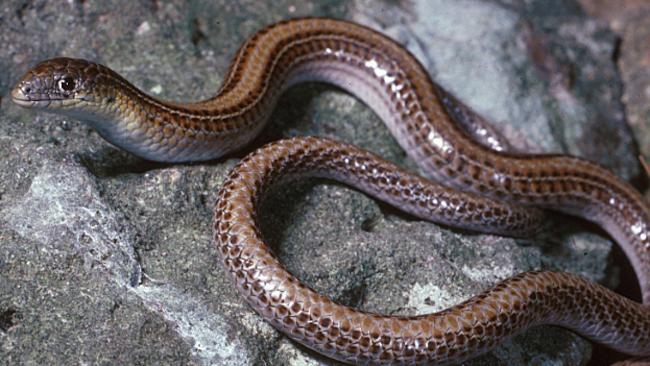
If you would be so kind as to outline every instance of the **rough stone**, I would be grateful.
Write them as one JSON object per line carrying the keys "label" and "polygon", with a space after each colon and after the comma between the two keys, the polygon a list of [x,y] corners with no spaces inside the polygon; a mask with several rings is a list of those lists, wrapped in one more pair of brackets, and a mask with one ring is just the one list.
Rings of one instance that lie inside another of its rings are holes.
{"label": "rough stone", "polygon": [[[580,0],[586,11],[607,22],[614,31],[620,36],[618,48],[614,58],[617,62],[625,85],[623,97],[627,118],[639,144],[641,155],[646,162],[650,161],[650,101],[650,48],[648,41],[650,34],[647,26],[650,21],[650,3],[643,0],[624,0],[613,3],[602,0]],[[650,194],[647,190],[646,195]]]}

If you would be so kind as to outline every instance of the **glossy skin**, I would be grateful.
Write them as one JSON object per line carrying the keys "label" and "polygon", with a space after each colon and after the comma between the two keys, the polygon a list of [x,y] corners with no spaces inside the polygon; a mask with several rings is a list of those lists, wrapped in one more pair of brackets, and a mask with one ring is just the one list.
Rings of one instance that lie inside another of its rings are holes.
{"label": "glossy skin", "polygon": [[[353,364],[454,364],[488,350],[502,340],[537,324],[553,324],[569,328],[589,338],[625,353],[647,355],[650,350],[650,309],[575,275],[556,272],[528,272],[507,280],[459,305],[435,314],[410,317],[388,316],[364,313],[336,303],[310,289],[285,270],[261,236],[256,217],[259,201],[270,186],[289,178],[311,176],[332,178],[360,188],[367,193],[399,206],[407,212],[421,213],[424,206],[430,216],[457,216],[456,211],[444,205],[431,203],[443,201],[446,194],[433,194],[426,180],[403,171],[368,152],[340,142],[312,137],[301,137],[272,143],[243,159],[231,172],[219,194],[214,222],[215,238],[223,263],[249,304],[276,327],[293,339],[330,357]],[[480,204],[471,209],[465,202],[463,212],[470,217],[483,217]]]}
{"label": "glossy skin", "polygon": [[[363,26],[327,19],[297,19],[276,24],[255,34],[239,50],[218,94],[209,100],[188,104],[167,103],[146,95],[106,67],[82,60],[56,59],[39,64],[24,77],[12,92],[13,101],[21,105],[71,115],[88,121],[110,142],[144,158],[163,161],[188,161],[212,159],[231,152],[255,138],[284,88],[308,80],[328,81],[350,91],[376,111],[408,154],[436,181],[471,193],[456,192],[400,171],[398,180],[390,164],[348,145],[321,139],[307,138],[282,141],[255,152],[237,166],[221,189],[215,212],[215,242],[226,268],[250,305],[278,329],[312,349],[342,361],[359,364],[398,363],[454,363],[488,350],[506,337],[537,324],[558,324],[630,355],[650,356],[650,208],[636,190],[596,164],[568,156],[528,156],[506,153],[508,144],[489,131],[481,119],[451,100],[431,80],[413,56],[391,40]],[[519,235],[538,227],[539,213],[515,205],[540,206],[574,214],[598,223],[620,244],[636,271],[645,305],[635,303],[576,276],[562,273],[535,272],[519,275],[462,304],[439,313],[415,317],[390,317],[360,312],[334,303],[306,287],[284,269],[261,239],[255,220],[257,203],[268,186],[289,176],[320,175],[345,182],[425,219],[477,230]],[[464,121],[479,144],[451,120],[450,113]]]}

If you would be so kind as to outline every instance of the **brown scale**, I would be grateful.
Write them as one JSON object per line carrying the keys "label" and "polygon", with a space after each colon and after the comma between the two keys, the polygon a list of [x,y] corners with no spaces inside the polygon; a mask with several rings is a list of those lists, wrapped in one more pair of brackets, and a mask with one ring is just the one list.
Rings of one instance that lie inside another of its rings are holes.
{"label": "brown scale", "polygon": [[[570,318],[570,314],[566,316],[558,316],[535,305],[542,299],[558,313],[576,307],[570,305],[577,300],[571,296],[560,296],[551,285],[553,281],[563,283],[555,277],[572,275],[540,273],[522,274],[512,279],[513,283],[506,282],[478,297],[474,305],[471,299],[463,305],[441,314],[442,318],[434,316],[394,319],[365,314],[367,320],[355,323],[362,329],[341,329],[343,324],[348,324],[346,316],[351,310],[324,300],[329,317],[319,310],[315,311],[296,305],[305,302],[298,297],[292,296],[294,318],[292,323],[279,322],[274,324],[281,329],[286,326],[289,335],[303,342],[308,346],[344,361],[353,360],[379,362],[386,360],[401,362],[405,360],[433,362],[456,362],[497,343],[497,339],[515,334],[530,324],[542,322],[535,314],[542,314],[552,322],[554,318]],[[324,147],[330,151],[340,148],[338,157],[360,155],[355,161],[371,166],[382,165],[372,161],[368,154],[357,151],[352,147],[329,141],[310,138],[299,138],[267,146],[238,166],[228,182],[245,182],[238,171],[248,170],[247,164],[258,167],[258,163],[268,165],[273,164],[273,160],[280,160],[284,162],[282,170],[292,170],[291,165],[309,168],[310,164],[300,165],[302,156],[311,154],[311,148],[322,154]],[[603,304],[606,299],[617,295],[600,288],[595,294],[587,289],[587,284],[580,278],[570,276],[564,285],[591,296],[587,301]],[[646,328],[650,323],[648,317],[638,305],[628,301],[627,308],[634,314],[627,317],[640,319],[630,326],[637,326],[627,337],[650,337]],[[309,304],[316,304],[319,296],[304,286],[299,287],[304,291],[294,292],[310,299]],[[413,338],[416,333],[409,330],[413,328],[430,329],[430,340]],[[494,301],[497,292],[499,305],[489,306],[493,311],[474,315],[478,308],[485,309],[485,304]],[[408,186],[409,176],[391,180],[394,186]],[[427,323],[416,327],[405,326],[402,321]],[[227,183],[224,190],[247,191]],[[558,322],[579,332],[581,324],[565,324]],[[330,164],[331,169],[343,169],[348,165]],[[483,318],[487,323],[477,326],[473,320]],[[629,328],[615,322],[609,327]],[[472,208],[487,208],[486,204],[475,204]],[[334,343],[322,343],[326,336]],[[595,308],[596,314],[603,314],[604,310]],[[410,348],[405,345],[418,345],[423,348]],[[264,174],[256,178],[265,182]],[[275,149],[279,145],[290,148]],[[220,200],[228,195],[220,193]],[[256,225],[249,222],[238,225]],[[590,338],[598,335],[584,334]],[[444,329],[453,329],[449,333]]]}
{"label": "brown scale", "polygon": [[[85,61],[60,58],[43,62],[28,73],[12,92],[13,101],[25,106],[43,95],[61,99],[56,83],[66,74],[78,81],[77,93],[92,93],[101,104],[113,100],[116,106],[78,102],[74,108],[104,116],[115,125],[96,125],[110,142],[149,159],[165,161],[186,161],[211,159],[229,153],[257,135],[277,99],[279,91],[294,68],[322,60],[354,66],[365,85],[385,92],[389,110],[397,119],[386,121],[405,150],[434,178],[449,186],[525,205],[538,205],[582,216],[603,226],[623,248],[635,269],[645,302],[650,303],[650,209],[637,191],[598,165],[574,158],[554,155],[532,157],[510,152],[497,152],[469,137],[484,121],[464,106],[457,107],[470,133],[454,124],[447,112],[455,102],[433,83],[416,59],[392,40],[365,27],[341,21],[314,18],[292,20],[270,26],[253,36],[236,54],[218,94],[203,102],[184,104],[165,102],[147,95],[104,66]],[[511,204],[449,190],[409,174],[365,152],[330,141],[306,138],[279,142],[240,163],[220,193],[215,214],[215,239],[224,263],[251,305],[287,335],[331,357],[353,363],[414,362],[419,354],[423,363],[454,363],[481,352],[532,324],[547,323],[562,325],[623,352],[639,355],[650,354],[649,309],[569,274],[530,273],[519,275],[449,311],[424,317],[393,318],[358,312],[341,306],[317,294],[288,274],[263,242],[252,211],[268,185],[289,174],[327,176],[346,182],[420,217],[477,230],[522,235],[540,225],[539,213]],[[285,289],[284,301],[295,317],[276,319],[278,307],[254,278],[262,273],[271,276],[272,285]],[[488,323],[452,333],[440,327],[450,323],[464,324],[460,317],[467,312],[486,318],[476,311],[489,311]],[[392,83],[375,79],[366,61],[372,60],[396,79]],[[133,136],[122,136],[124,117],[132,115],[140,126]],[[339,160],[343,157],[379,170],[348,169],[349,163],[327,163],[327,159]],[[349,315],[356,319],[350,334],[339,331],[339,325]],[[383,347],[376,332],[383,329],[396,348]],[[417,343],[409,329],[431,329]],[[313,316],[313,308],[332,323],[324,327]],[[464,201],[463,213],[442,207],[443,203],[456,207]],[[612,310],[624,309],[625,318],[611,317]],[[326,48],[342,52],[341,57],[325,53]],[[421,204],[423,195],[430,195],[425,209]],[[396,176],[410,177],[396,185]],[[586,325],[599,321],[598,331]],[[311,153],[318,158],[299,161]],[[390,88],[398,84],[404,87],[398,92]],[[427,141],[433,131],[437,141]]]}

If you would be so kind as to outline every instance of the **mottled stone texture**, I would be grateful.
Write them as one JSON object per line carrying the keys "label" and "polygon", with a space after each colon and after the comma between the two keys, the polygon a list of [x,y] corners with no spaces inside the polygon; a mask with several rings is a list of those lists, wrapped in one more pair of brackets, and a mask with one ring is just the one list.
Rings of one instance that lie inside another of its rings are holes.
{"label": "mottled stone texture", "polygon": [[[634,148],[620,102],[621,84],[612,61],[616,39],[602,23],[586,18],[573,1],[442,0],[395,3],[391,1],[238,2],[234,1],[133,1],[3,2],[0,6],[0,213],[0,362],[7,364],[122,364],[322,365],[333,364],[285,339],[250,310],[226,279],[210,243],[211,208],[217,188],[240,155],[207,164],[172,166],[149,163],[113,148],[80,121],[24,111],[11,104],[7,96],[12,83],[36,61],[55,56],[84,57],[108,65],[148,92],[167,99],[189,100],[210,96],[217,88],[239,43],[260,27],[288,17],[316,15],[353,19],[390,34],[416,54],[439,82],[492,121],[520,150],[567,152],[596,160],[629,178],[637,173]],[[488,287],[492,282],[532,268],[566,269],[612,285],[607,259],[612,244],[575,219],[557,218],[546,236],[525,241],[463,232],[416,220],[344,186],[322,181],[307,181],[278,189],[265,204],[261,216],[265,234],[289,269],[314,288],[346,304],[389,314],[414,314],[435,311]],[[401,165],[414,168],[374,114],[354,98],[323,84],[294,87],[284,96],[257,144],[286,136],[312,134],[339,138],[369,149]],[[528,332],[468,365],[583,364],[590,357],[589,343],[563,330],[545,327]]]}
{"label": "mottled stone texture", "polygon": [[[650,26],[650,2],[643,0],[625,0],[617,1],[595,0],[580,0],[586,11],[608,23],[611,27],[620,37],[617,51],[614,56],[614,60],[618,65],[625,85],[623,98],[626,114],[635,136],[639,142],[641,154],[647,163],[650,159]],[[646,191],[646,195],[650,192]]]}

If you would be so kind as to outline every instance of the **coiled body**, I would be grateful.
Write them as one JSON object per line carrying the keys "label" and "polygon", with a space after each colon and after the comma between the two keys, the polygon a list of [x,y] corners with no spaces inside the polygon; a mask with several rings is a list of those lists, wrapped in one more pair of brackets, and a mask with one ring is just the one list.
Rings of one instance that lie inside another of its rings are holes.
{"label": "coiled body", "polygon": [[[359,187],[369,194],[391,201],[391,192],[395,192],[401,208],[418,213],[424,199],[429,215],[445,217],[446,205],[430,205],[432,199],[443,203],[450,193],[437,192],[423,179],[405,172],[365,151],[339,142],[308,137],[274,142],[247,157],[234,168],[219,194],[214,220],[215,240],[223,261],[250,305],[275,326],[292,338],[331,357],[354,364],[442,364],[456,363],[494,347],[498,342],[531,326],[542,324],[560,325],[623,352],[642,355],[650,352],[650,309],[569,273],[533,272],[518,275],[463,303],[436,314],[408,317],[385,316],[363,313],[335,303],[305,286],[285,270],[261,237],[255,216],[259,200],[269,186],[289,177],[312,176],[332,178]],[[478,203],[474,210],[466,206],[464,210],[471,216],[483,217],[480,207],[490,210],[489,206]]]}
{"label": "coiled body", "polygon": [[[80,60],[56,59],[37,65],[12,92],[13,101],[27,107],[40,107],[88,120],[107,140],[145,158],[163,161],[204,160],[222,156],[246,144],[258,134],[281,92],[295,83],[312,80],[331,82],[353,93],[376,111],[408,154],[435,180],[450,188],[445,188],[409,174],[372,155],[344,144],[313,138],[287,140],[270,145],[248,157],[234,169],[220,192],[215,211],[214,238],[223,263],[249,304],[268,321],[290,337],[330,357],[356,364],[440,364],[457,362],[489,349],[506,337],[537,324],[558,324],[623,352],[639,356],[650,356],[650,209],[637,191],[598,165],[568,156],[527,156],[497,151],[499,146],[478,143],[452,121],[444,106],[446,99],[413,56],[387,37],[359,25],[328,19],[298,19],[275,24],[255,34],[241,46],[217,95],[206,101],[184,104],[163,102],[145,94],[106,67]],[[291,176],[322,176],[344,181],[422,218],[466,228],[520,236],[538,226],[539,212],[516,205],[534,206],[567,212],[598,223],[620,244],[635,269],[645,305],[635,303],[576,276],[562,273],[536,272],[519,275],[462,304],[439,313],[415,317],[390,317],[360,312],[335,303],[309,289],[288,273],[262,240],[255,219],[257,203],[269,186]],[[44,106],[43,95],[51,96]]]}

